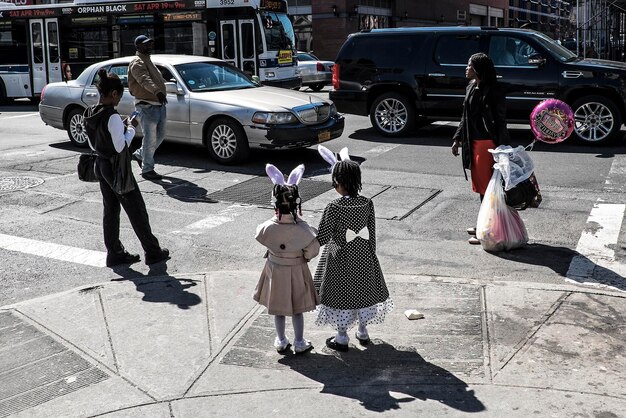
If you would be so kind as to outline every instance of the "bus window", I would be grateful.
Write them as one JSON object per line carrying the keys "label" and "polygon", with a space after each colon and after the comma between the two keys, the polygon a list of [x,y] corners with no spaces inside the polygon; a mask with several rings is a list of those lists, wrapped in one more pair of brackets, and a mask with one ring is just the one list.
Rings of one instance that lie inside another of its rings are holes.
{"label": "bus window", "polygon": [[24,22],[0,22],[0,65],[22,64],[28,62],[27,35],[26,26]]}
{"label": "bus window", "polygon": [[265,33],[268,50],[293,49],[295,46],[295,37],[291,23],[286,15],[273,12],[260,12]]}
{"label": "bus window", "polygon": [[233,24],[228,23],[222,26],[222,31],[224,50],[224,55],[223,60],[235,60],[236,56],[235,47],[235,33]]}
{"label": "bus window", "polygon": [[42,25],[38,22],[33,22],[31,28],[32,34],[33,62],[36,64],[41,64],[44,62],[43,49],[43,45],[42,40],[43,42]]}
{"label": "bus window", "polygon": [[54,63],[58,63],[60,59],[59,52],[58,26],[56,22],[48,22],[47,26],[48,34],[48,40],[49,62]]}

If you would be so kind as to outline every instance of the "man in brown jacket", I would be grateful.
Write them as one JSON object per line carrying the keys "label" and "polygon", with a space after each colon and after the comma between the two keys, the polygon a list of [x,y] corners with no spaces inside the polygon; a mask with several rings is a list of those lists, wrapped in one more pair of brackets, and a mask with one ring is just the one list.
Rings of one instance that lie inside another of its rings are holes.
{"label": "man in brown jacket", "polygon": [[161,73],[152,62],[150,56],[155,41],[145,35],[140,35],[135,40],[136,56],[129,65],[128,74],[128,85],[130,93],[135,97],[135,107],[138,112],[142,129],[144,135],[142,145],[132,156],[142,169],[142,178],[150,180],[158,180],[163,177],[154,171],[154,153],[164,139],[166,131],[166,107],[167,103],[165,81]]}

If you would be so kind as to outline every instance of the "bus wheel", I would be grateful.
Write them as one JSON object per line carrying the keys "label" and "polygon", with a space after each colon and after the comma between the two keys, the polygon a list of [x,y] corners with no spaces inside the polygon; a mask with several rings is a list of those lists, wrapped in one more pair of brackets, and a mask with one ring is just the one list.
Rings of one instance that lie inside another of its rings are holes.
{"label": "bus wheel", "polygon": [[208,128],[205,142],[212,158],[220,164],[229,165],[243,161],[249,156],[249,145],[243,128],[235,121],[229,118],[217,118]]}
{"label": "bus wheel", "polygon": [[67,129],[68,136],[71,142],[75,145],[79,147],[88,147],[87,134],[85,129],[83,113],[83,109],[76,108],[70,111],[68,116],[66,125]]}

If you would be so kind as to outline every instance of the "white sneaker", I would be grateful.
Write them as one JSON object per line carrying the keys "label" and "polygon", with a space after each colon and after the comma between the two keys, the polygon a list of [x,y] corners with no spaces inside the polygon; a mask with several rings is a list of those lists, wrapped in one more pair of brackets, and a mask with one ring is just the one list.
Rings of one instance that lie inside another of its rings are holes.
{"label": "white sneaker", "polygon": [[294,344],[294,350],[296,354],[299,354],[304,353],[309,351],[313,348],[312,343],[308,340],[303,340],[301,341],[295,341]]}
{"label": "white sneaker", "polygon": [[286,351],[290,346],[291,345],[288,339],[286,337],[283,341],[277,337],[276,337],[274,342],[274,346],[278,353],[282,353]]}

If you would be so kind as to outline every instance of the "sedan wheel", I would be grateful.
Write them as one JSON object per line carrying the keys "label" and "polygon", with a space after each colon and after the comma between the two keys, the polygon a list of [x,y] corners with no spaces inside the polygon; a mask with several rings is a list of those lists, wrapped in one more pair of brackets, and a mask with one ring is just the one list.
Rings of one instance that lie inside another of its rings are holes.
{"label": "sedan wheel", "polygon": [[412,128],[415,122],[415,111],[413,106],[406,97],[396,93],[387,93],[378,97],[373,104],[370,113],[370,119],[372,124],[377,131],[384,136],[391,137],[397,137],[406,135]]}
{"label": "sedan wheel", "polygon": [[67,129],[68,137],[73,144],[79,147],[88,147],[87,137],[87,133],[84,124],[83,109],[74,109],[68,114]]}
{"label": "sedan wheel", "polygon": [[620,130],[621,124],[621,118],[618,110],[614,104],[609,100],[601,96],[586,96],[574,102],[573,106],[575,125],[574,135],[578,141],[589,144],[596,144],[605,143],[615,139]]}
{"label": "sedan wheel", "polygon": [[249,147],[245,133],[240,125],[232,119],[225,118],[221,118],[214,121],[208,129],[208,134],[206,143],[210,154],[213,159],[222,164],[233,164],[244,160],[249,155]]}

